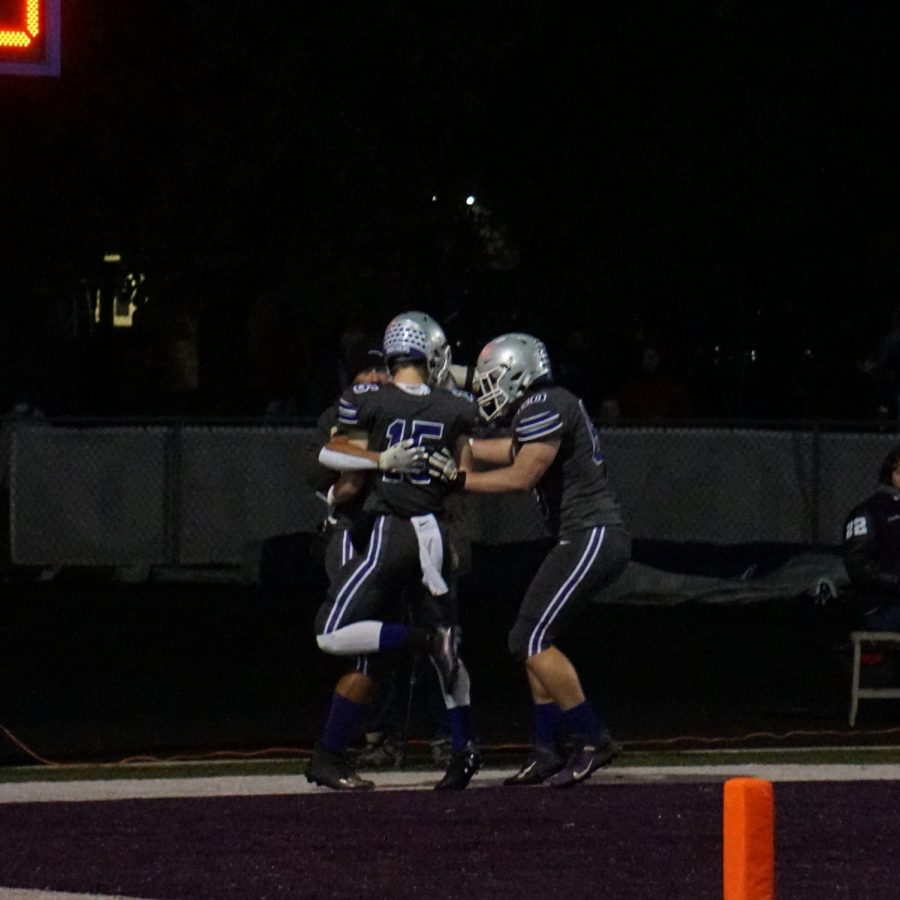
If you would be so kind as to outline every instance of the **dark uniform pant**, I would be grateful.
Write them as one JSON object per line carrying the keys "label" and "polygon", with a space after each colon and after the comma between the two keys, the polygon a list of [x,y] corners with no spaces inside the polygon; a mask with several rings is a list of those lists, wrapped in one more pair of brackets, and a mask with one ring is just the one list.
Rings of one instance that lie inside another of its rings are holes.
{"label": "dark uniform pant", "polygon": [[344,567],[353,557],[358,555],[353,543],[349,523],[340,523],[332,532],[324,551],[324,565],[329,586],[333,586],[337,582]]}
{"label": "dark uniform pant", "polygon": [[565,631],[577,617],[593,594],[610,584],[622,573],[630,557],[631,537],[623,526],[605,525],[561,535],[544,560],[528,588],[509,638],[509,650],[517,659],[524,659],[548,649],[557,637]]}
{"label": "dark uniform pant", "polygon": [[[417,624],[447,626],[456,622],[456,602],[452,584],[450,554],[443,526],[440,531],[444,550],[441,574],[448,586],[448,593],[434,598],[422,583],[422,568],[415,528],[409,520],[392,516],[379,516],[375,519],[365,553],[352,556],[340,569],[330,586],[328,598],[321,606],[316,619],[316,635],[327,634],[355,622],[388,617],[398,620],[403,616],[398,610],[398,601],[406,588],[411,599],[412,613]],[[345,537],[332,550],[344,558],[347,547]]]}

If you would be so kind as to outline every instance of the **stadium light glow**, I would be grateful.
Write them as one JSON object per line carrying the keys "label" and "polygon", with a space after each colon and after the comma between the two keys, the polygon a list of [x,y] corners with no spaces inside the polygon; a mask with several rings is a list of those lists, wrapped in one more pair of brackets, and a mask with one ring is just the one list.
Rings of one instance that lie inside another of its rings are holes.
{"label": "stadium light glow", "polygon": [[0,5],[0,75],[43,75],[58,76],[60,72],[60,0],[9,0],[6,4]]}

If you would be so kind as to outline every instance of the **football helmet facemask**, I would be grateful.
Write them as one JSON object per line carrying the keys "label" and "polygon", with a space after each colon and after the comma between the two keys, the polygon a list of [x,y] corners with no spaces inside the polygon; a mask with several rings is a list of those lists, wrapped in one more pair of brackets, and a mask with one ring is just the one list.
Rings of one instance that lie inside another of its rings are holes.
{"label": "football helmet facemask", "polygon": [[393,356],[408,356],[425,358],[428,372],[428,384],[433,387],[441,387],[446,380],[451,366],[451,348],[443,330],[437,322],[428,314],[420,311],[408,311],[395,316],[388,325],[385,332],[384,349],[386,358]]}
{"label": "football helmet facemask", "polygon": [[502,414],[510,404],[519,399],[539,378],[552,375],[549,357],[545,345],[535,337],[522,333],[510,333],[496,338],[489,342],[478,356],[474,378],[474,386],[481,415],[487,421],[492,421]]}

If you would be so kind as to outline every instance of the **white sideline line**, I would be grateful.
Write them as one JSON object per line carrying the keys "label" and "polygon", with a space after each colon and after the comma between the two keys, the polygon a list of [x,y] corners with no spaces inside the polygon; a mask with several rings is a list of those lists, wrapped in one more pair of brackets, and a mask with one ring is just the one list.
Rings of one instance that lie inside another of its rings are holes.
{"label": "white sideline line", "polygon": [[[76,802],[170,798],[317,794],[339,796],[344,794],[308,784],[302,775],[234,776],[83,781],[40,781],[0,784],[0,804],[48,802]],[[900,764],[758,764],[748,763],[733,765],[691,765],[685,766],[609,767],[595,774],[586,786],[597,787],[613,784],[631,784],[688,781],[722,782],[732,777],[757,777],[774,782],[808,782],[876,780],[900,780]],[[439,772],[365,772],[378,788],[388,790],[431,790],[439,777]],[[480,771],[469,788],[497,787],[513,770],[492,768]]]}
{"label": "white sideline line", "polygon": [[141,898],[126,897],[119,895],[106,895],[60,892],[55,891],[11,888],[0,888],[0,900],[141,900]]}
{"label": "white sideline line", "polygon": [[838,781],[900,780],[900,764],[759,764],[748,763],[733,765],[713,765],[610,768],[594,774],[592,784],[608,783],[613,780],[630,782],[695,780],[724,781],[733,777],[757,777],[773,782],[815,782]]}

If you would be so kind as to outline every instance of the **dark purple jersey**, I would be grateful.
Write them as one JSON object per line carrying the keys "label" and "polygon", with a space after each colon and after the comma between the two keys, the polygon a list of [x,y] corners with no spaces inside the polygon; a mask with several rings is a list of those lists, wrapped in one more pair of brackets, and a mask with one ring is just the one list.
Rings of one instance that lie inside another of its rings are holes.
{"label": "dark purple jersey", "polygon": [[894,598],[893,603],[900,599],[900,491],[892,487],[882,485],[877,492],[853,509],[845,519],[843,544],[845,566],[852,584],[859,590],[869,594],[877,594]]}
{"label": "dark purple jersey", "polygon": [[[453,390],[433,390],[423,384],[410,391],[395,385],[360,384],[349,388],[342,396],[339,403],[339,430],[345,434],[357,429],[367,432],[369,449],[379,452],[394,444],[409,438],[433,451],[444,446],[454,453],[458,438],[472,434],[478,421],[477,405],[466,392]],[[372,512],[407,517],[441,512],[447,485],[429,475],[424,463],[422,472],[416,474],[378,473],[365,507]]]}
{"label": "dark purple jersey", "polygon": [[566,533],[600,525],[621,525],[623,521],[619,506],[608,484],[607,471],[598,433],[581,400],[564,388],[549,386],[532,390],[516,411],[512,424],[514,453],[527,443],[560,440],[560,448],[555,460],[536,486],[536,493],[549,529],[554,534]]}

